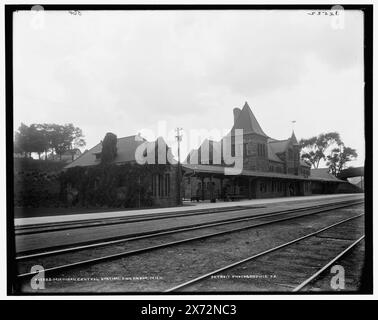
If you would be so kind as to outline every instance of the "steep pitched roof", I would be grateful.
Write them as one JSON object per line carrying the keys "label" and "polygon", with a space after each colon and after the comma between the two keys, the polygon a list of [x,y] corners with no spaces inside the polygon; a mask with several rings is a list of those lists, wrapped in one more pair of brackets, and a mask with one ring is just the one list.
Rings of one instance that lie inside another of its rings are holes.
{"label": "steep pitched roof", "polygon": [[[135,154],[137,147],[148,140],[138,135],[137,135],[130,136],[117,139],[117,154],[115,159],[112,163],[122,163],[127,162],[136,161]],[[100,159],[96,159],[96,154],[100,154],[102,149],[102,145],[101,142],[83,154],[64,168],[66,169],[78,166],[92,166],[100,164]],[[156,141],[160,141],[158,142],[166,145],[166,144],[163,138],[159,137]],[[169,149],[168,157],[173,157]]]}
{"label": "steep pitched roof", "polygon": [[213,147],[214,143],[218,143],[214,141],[206,138],[204,140],[198,148],[199,149],[192,149],[188,154],[184,161],[184,163],[189,163],[193,161],[199,162],[202,148],[206,148],[208,144],[209,158],[209,160],[213,160],[210,158],[212,157]]}
{"label": "steep pitched roof", "polygon": [[277,140],[269,139],[268,141],[268,145],[270,146],[272,150],[275,154],[285,152],[288,147],[290,140]]}
{"label": "steep pitched roof", "polygon": [[253,113],[252,112],[247,102],[245,102],[243,109],[239,112],[234,113],[237,117],[231,130],[232,134],[236,129],[243,129],[243,133],[254,133],[267,137],[267,136],[262,129]]}
{"label": "steep pitched roof", "polygon": [[329,181],[337,181],[342,182],[342,181],[331,174],[329,173],[329,169],[327,168],[318,168],[316,169],[311,169],[311,177]]}
{"label": "steep pitched roof", "polygon": [[290,139],[294,145],[298,145],[299,144],[294,132],[294,131],[293,129],[292,134],[290,138]]}
{"label": "steep pitched roof", "polygon": [[[213,144],[215,141],[207,139],[205,139],[198,149],[192,149],[188,154],[186,158],[184,163],[190,163],[190,159],[197,159],[197,163],[199,160],[199,156],[201,152],[201,148],[206,144],[204,143],[209,143],[209,148],[210,154],[212,151]],[[272,161],[283,163],[283,162],[275,153],[271,145],[268,142],[268,159]]]}
{"label": "steep pitched roof", "polygon": [[[117,138],[117,155],[114,161],[116,163],[120,162],[135,161],[135,152],[136,148],[146,140],[135,135],[121,138]],[[77,166],[90,166],[99,164],[100,161],[97,159],[95,155],[101,153],[102,147],[101,141],[92,148],[64,168],[69,168]]]}
{"label": "steep pitched roof", "polygon": [[271,143],[269,143],[267,144],[268,154],[268,159],[272,161],[279,162],[283,163],[283,161],[278,157],[274,151],[274,150]]}
{"label": "steep pitched roof", "polygon": [[300,159],[300,164],[301,166],[305,166],[310,168],[311,166],[312,165],[308,163],[302,159]]}

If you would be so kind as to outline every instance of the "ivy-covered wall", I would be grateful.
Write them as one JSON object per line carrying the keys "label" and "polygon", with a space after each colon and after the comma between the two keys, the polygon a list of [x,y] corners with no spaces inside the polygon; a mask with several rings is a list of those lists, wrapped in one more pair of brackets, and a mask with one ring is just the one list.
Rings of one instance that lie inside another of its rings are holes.
{"label": "ivy-covered wall", "polygon": [[[61,182],[63,194],[67,195],[67,203],[74,206],[76,205],[84,207],[100,207],[104,206],[111,207],[146,207],[156,205],[173,205],[174,194],[170,193],[167,203],[163,203],[152,194],[151,185],[153,175],[171,173],[173,168],[168,165],[141,165],[129,163],[121,165],[109,164],[90,167],[76,167],[69,169],[63,173]],[[172,175],[171,179],[175,178]]]}
{"label": "ivy-covered wall", "polygon": [[[115,207],[124,208],[158,206],[171,206],[177,204],[176,185],[176,169],[170,165],[141,165],[130,163],[120,165],[110,164],[101,164],[90,167],[75,167],[62,171],[63,166],[58,163],[53,163],[35,160],[15,164],[14,181],[14,203],[16,207],[83,207],[87,208],[102,207]],[[165,194],[152,194],[151,186],[153,175],[170,176],[170,190]]]}

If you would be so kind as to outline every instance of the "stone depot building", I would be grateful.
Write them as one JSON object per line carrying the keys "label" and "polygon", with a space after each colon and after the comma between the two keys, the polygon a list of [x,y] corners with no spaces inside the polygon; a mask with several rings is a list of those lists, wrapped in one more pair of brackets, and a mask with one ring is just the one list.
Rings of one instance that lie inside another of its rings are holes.
{"label": "stone depot building", "polygon": [[[178,165],[174,160],[166,168],[164,173],[151,175],[150,191],[154,200],[154,205],[167,206],[177,205],[183,199],[200,201],[205,200],[213,201],[294,196],[301,196],[326,193],[351,192],[348,188],[349,183],[338,179],[330,174],[325,170],[311,170],[311,165],[300,159],[300,147],[294,132],[288,139],[278,140],[266,135],[246,102],[242,109],[236,108],[233,111],[234,124],[229,133],[219,141],[205,140],[198,149],[191,151],[181,165],[181,179],[177,179]],[[117,153],[114,164],[133,163],[137,165],[136,152],[138,147],[147,141],[137,135],[117,139]],[[101,142],[66,166],[66,170],[76,166],[93,166],[98,165],[101,159]],[[242,168],[234,174],[228,170],[231,166],[223,156],[223,148],[228,142],[230,146],[231,157],[242,153]],[[163,146],[167,153],[167,157],[173,158],[170,149],[161,137],[151,144]],[[237,135],[238,129],[243,131],[242,139],[238,139]]]}

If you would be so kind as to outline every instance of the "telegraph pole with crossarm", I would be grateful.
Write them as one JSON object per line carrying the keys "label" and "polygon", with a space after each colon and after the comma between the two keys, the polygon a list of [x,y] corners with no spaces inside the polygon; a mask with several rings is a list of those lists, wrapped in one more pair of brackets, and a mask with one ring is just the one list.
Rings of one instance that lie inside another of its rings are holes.
{"label": "telegraph pole with crossarm", "polygon": [[176,136],[175,136],[178,142],[178,155],[177,174],[177,191],[178,189],[177,196],[177,204],[179,204],[179,206],[182,202],[181,189],[181,170],[180,151],[180,143],[182,139],[182,136],[181,131],[184,129],[180,128],[176,128]]}

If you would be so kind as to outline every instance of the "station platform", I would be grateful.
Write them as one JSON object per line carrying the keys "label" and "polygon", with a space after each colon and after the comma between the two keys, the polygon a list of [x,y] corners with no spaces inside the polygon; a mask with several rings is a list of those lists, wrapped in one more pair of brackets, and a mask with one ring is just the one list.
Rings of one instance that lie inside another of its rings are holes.
{"label": "station platform", "polygon": [[72,214],[44,216],[42,217],[20,218],[13,219],[15,226],[22,226],[44,224],[68,222],[79,222],[84,220],[114,218],[140,216],[174,212],[177,213],[192,212],[198,210],[206,210],[227,208],[249,206],[276,204],[298,202],[307,202],[332,200],[348,198],[353,199],[360,199],[365,196],[362,194],[334,194],[332,195],[320,195],[293,197],[288,197],[244,200],[225,202],[222,201],[214,203],[208,201],[194,202],[186,202],[181,206],[162,208],[158,208],[134,210],[128,210],[79,214],[72,213]]}

